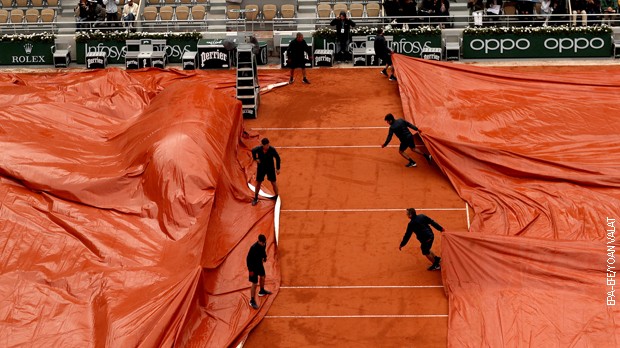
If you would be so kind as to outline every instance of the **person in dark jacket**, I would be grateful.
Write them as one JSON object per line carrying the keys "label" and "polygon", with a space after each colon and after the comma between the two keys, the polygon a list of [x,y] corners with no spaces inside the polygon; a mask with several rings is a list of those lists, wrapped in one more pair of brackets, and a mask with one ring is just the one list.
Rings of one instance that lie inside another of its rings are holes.
{"label": "person in dark jacket", "polygon": [[338,17],[333,19],[330,24],[332,26],[336,26],[336,35],[339,46],[338,52],[336,55],[336,60],[343,61],[349,60],[349,55],[348,48],[350,40],[350,28],[356,25],[353,21],[347,18],[345,11],[341,11]]}
{"label": "person in dark jacket", "polygon": [[[258,195],[263,180],[266,174],[268,179],[272,184],[274,192],[274,196],[270,198],[276,200],[278,196],[278,188],[276,182],[276,174],[280,174],[280,167],[281,161],[279,155],[274,147],[270,147],[268,138],[263,138],[260,145],[252,149],[252,155],[254,160],[257,161],[257,173],[256,178],[257,184],[255,190],[255,196],[251,203],[254,207],[258,202]],[[276,163],[274,169],[274,158]]]}
{"label": "person in dark jacket", "polygon": [[391,66],[392,70],[389,80],[391,81],[395,81],[397,80],[394,74],[394,69],[391,57],[393,51],[389,48],[385,39],[383,29],[379,28],[375,37],[374,44],[374,48],[376,56],[387,65],[381,72],[384,76],[389,76],[387,71]]}
{"label": "person in dark jacket", "polygon": [[260,279],[260,289],[258,295],[260,297],[272,294],[272,292],[265,290],[264,286],[265,278],[265,270],[263,264],[267,260],[266,247],[266,238],[262,233],[258,237],[258,241],[251,246],[246,258],[246,262],[249,274],[249,281],[252,283],[251,288],[251,298],[249,303],[252,308],[257,309],[259,308],[255,300],[256,290],[256,286]]}
{"label": "person in dark jacket", "polygon": [[428,269],[429,271],[441,269],[440,264],[441,258],[435,255],[431,250],[434,239],[434,234],[430,227],[431,226],[441,232],[445,232],[445,229],[436,222],[424,214],[417,214],[414,208],[409,208],[405,210],[410,221],[407,227],[406,232],[400,244],[399,249],[400,251],[408,242],[414,232],[416,237],[421,244],[421,252],[432,264]]}
{"label": "person in dark jacket", "polygon": [[401,118],[397,119],[396,120],[391,113],[386,115],[384,119],[389,125],[389,132],[386,140],[382,146],[383,149],[389,144],[394,133],[401,142],[399,149],[400,155],[409,161],[406,165],[406,167],[416,167],[416,162],[405,153],[406,148],[410,148],[414,151],[424,156],[429,163],[431,162],[431,156],[422,152],[416,148],[413,135],[408,128],[419,131],[417,127],[409,122]]}
{"label": "person in dark jacket", "polygon": [[302,33],[298,32],[295,39],[290,41],[289,45],[287,49],[287,63],[291,68],[289,84],[292,84],[294,81],[294,72],[295,68],[301,68],[303,77],[303,83],[309,84],[310,83],[307,78],[305,69],[306,55],[307,54],[309,60],[312,61],[312,54],[311,49],[305,41]]}

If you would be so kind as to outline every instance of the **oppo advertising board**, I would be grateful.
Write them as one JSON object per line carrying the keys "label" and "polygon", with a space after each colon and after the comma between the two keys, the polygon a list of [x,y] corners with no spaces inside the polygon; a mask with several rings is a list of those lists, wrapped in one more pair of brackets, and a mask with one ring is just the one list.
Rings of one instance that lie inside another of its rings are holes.
{"label": "oppo advertising board", "polygon": [[605,33],[598,34],[580,33],[573,33],[562,35],[524,35],[504,34],[482,35],[463,35],[463,59],[523,58],[568,58],[591,57],[611,57],[613,47],[611,34]]}

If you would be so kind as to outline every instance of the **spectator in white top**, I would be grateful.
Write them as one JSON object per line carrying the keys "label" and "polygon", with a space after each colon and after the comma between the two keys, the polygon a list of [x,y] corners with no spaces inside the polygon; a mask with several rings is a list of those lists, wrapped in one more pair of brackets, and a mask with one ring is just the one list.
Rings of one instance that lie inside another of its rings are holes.
{"label": "spectator in white top", "polygon": [[103,3],[105,7],[106,13],[106,21],[111,22],[108,26],[120,26],[120,23],[116,23],[119,21],[118,14],[118,10],[119,0],[103,0]]}
{"label": "spectator in white top", "polygon": [[131,28],[133,27],[133,23],[136,19],[138,16],[139,5],[133,2],[133,0],[128,0],[128,2],[124,5],[122,13],[122,18],[125,23],[125,25]]}

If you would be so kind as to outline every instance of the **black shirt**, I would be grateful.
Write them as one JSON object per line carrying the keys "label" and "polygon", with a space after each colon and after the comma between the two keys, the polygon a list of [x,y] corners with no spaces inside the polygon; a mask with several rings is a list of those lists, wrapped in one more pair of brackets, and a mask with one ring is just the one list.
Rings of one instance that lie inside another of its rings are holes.
{"label": "black shirt", "polygon": [[260,161],[258,165],[262,168],[267,169],[273,169],[273,161],[275,157],[276,163],[276,169],[280,170],[280,159],[279,155],[275,149],[275,148],[270,146],[266,153],[263,150],[262,144],[252,149],[252,155],[254,160],[258,160]]}
{"label": "black shirt", "polygon": [[351,27],[355,27],[355,23],[351,20],[347,18],[347,19],[343,20],[338,17],[332,20],[330,24],[332,26],[336,26],[336,36],[340,39],[347,39],[349,38],[350,30]]}
{"label": "black shirt", "polygon": [[426,241],[433,236],[433,233],[429,225],[429,224],[439,231],[443,232],[445,229],[436,222],[427,216],[423,214],[418,214],[410,220],[408,224],[407,229],[400,246],[403,247],[407,244],[412,234],[415,233],[417,239],[421,242]]}
{"label": "black shirt", "polygon": [[384,36],[382,35],[376,35],[375,38],[374,42],[374,46],[375,54],[380,58],[388,56],[390,52],[387,45],[387,41],[386,41]]}
{"label": "black shirt", "polygon": [[388,135],[386,140],[383,146],[387,146],[391,140],[394,133],[400,141],[403,142],[414,135],[410,132],[408,128],[418,131],[417,127],[409,122],[401,118],[395,120],[390,126]]}
{"label": "black shirt", "polygon": [[263,260],[267,257],[266,252],[266,246],[262,246],[257,242],[252,245],[250,249],[246,258],[246,263],[249,271],[254,271],[263,267]]}
{"label": "black shirt", "polygon": [[305,57],[304,56],[304,52],[308,54],[308,57],[312,55],[310,48],[305,40],[298,41],[295,39],[291,40],[287,49],[288,58],[296,62],[304,62]]}

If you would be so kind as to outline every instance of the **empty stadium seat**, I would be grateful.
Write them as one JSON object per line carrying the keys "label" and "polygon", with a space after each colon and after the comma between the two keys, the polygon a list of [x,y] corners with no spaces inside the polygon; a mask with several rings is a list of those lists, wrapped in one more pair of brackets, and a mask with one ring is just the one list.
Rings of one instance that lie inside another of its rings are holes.
{"label": "empty stadium seat", "polygon": [[179,5],[178,7],[177,5],[175,12],[177,21],[178,20],[183,21],[187,21],[189,18],[190,11],[188,6],[184,5]]}
{"label": "empty stadium seat", "polygon": [[240,11],[240,6],[238,5],[232,5],[230,4],[226,6],[226,15],[228,19],[239,19],[240,15],[239,9]]}
{"label": "empty stadium seat", "polygon": [[263,19],[266,21],[273,21],[275,17],[277,14],[277,6],[274,4],[265,4],[262,9]]}
{"label": "empty stadium seat", "polygon": [[[186,4],[188,5],[192,3],[192,0],[180,0],[181,5],[182,4]],[[189,7],[188,8],[189,10]]]}
{"label": "empty stadium seat", "polygon": [[47,0],[46,2],[46,6],[49,7],[59,8],[60,10],[60,0]]}
{"label": "empty stadium seat", "polygon": [[206,10],[204,6],[202,5],[196,5],[191,8],[191,10],[192,20],[199,21],[201,21],[205,19]]}
{"label": "empty stadium seat", "polygon": [[251,21],[255,21],[258,15],[259,10],[258,5],[252,4],[250,4],[245,6],[245,10],[248,12],[245,12],[245,19]]}
{"label": "empty stadium seat", "polygon": [[340,12],[344,11],[346,13],[348,12],[348,8],[347,4],[343,3],[335,3],[333,7],[333,12],[336,17],[338,17],[340,13]]}
{"label": "empty stadium seat", "polygon": [[350,6],[350,13],[351,17],[362,17],[364,12],[364,8],[363,4],[359,3],[352,3]]}
{"label": "empty stadium seat", "polygon": [[157,9],[155,6],[148,6],[144,8],[142,16],[143,16],[143,20],[149,21],[153,21],[157,20],[157,14],[158,16]]}
{"label": "empty stadium seat", "polygon": [[0,23],[7,23],[9,17],[9,13],[8,11],[4,9],[0,9]]}
{"label": "empty stadium seat", "polygon": [[147,0],[147,3],[148,5],[157,6],[161,3],[160,2],[159,0]]}
{"label": "empty stadium seat", "polygon": [[173,7],[169,5],[165,5],[160,8],[159,13],[159,19],[162,21],[169,21],[173,19],[174,15],[174,9]]}
{"label": "empty stadium seat", "polygon": [[28,23],[37,23],[39,20],[39,10],[37,9],[31,8],[25,11],[25,21]]}
{"label": "empty stadium seat", "polygon": [[331,10],[332,12],[331,6],[327,3],[321,3],[317,5],[317,14],[318,18],[329,18],[331,15]]}
{"label": "empty stadium seat", "polygon": [[28,0],[15,0],[15,4],[17,7],[21,7],[23,8],[28,7]]}
{"label": "empty stadium seat", "polygon": [[281,16],[281,18],[288,19],[295,18],[295,5],[291,4],[283,4],[281,7],[281,12],[280,10]]}
{"label": "empty stadium seat", "polygon": [[41,10],[41,14],[40,19],[41,17],[41,22],[46,23],[51,23],[55,21],[56,13],[57,12],[53,9],[45,8]]}
{"label": "empty stadium seat", "polygon": [[24,11],[20,9],[13,9],[12,11],[11,9],[10,15],[11,23],[16,24],[22,23],[24,20]]}
{"label": "empty stadium seat", "polygon": [[366,9],[367,17],[372,17],[370,18],[376,17],[380,17],[380,13],[381,9],[380,4],[377,2],[370,2],[366,5]]}
{"label": "empty stadium seat", "polygon": [[45,1],[41,0],[31,0],[31,5],[34,7],[43,7],[43,2]]}
{"label": "empty stadium seat", "polygon": [[8,11],[8,9],[12,7],[13,0],[1,0],[2,7],[3,9]]}

